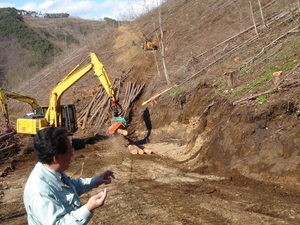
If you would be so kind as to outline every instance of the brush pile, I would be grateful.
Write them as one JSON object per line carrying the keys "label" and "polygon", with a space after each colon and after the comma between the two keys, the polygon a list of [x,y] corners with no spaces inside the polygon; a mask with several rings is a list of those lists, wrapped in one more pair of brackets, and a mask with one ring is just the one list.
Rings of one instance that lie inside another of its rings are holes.
{"label": "brush pile", "polygon": [[2,134],[0,136],[0,177],[3,177],[7,175],[14,165],[14,160],[9,160],[12,159],[14,155],[18,154],[18,153],[20,149],[20,140],[18,136],[17,136],[15,132],[10,132],[12,133]]}

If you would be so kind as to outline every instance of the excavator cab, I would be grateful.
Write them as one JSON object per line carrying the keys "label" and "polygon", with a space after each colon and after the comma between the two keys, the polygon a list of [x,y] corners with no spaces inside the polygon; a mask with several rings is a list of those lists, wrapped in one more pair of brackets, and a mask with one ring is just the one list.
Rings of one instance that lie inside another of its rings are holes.
{"label": "excavator cab", "polygon": [[145,38],[145,41],[142,42],[142,49],[147,50],[157,50],[158,48],[158,46],[154,44],[153,40],[150,38]]}
{"label": "excavator cab", "polygon": [[41,115],[45,115],[48,108],[48,106],[40,106],[36,108],[36,114]]}
{"label": "excavator cab", "polygon": [[59,110],[62,116],[61,127],[62,127],[66,128],[68,132],[72,134],[77,131],[78,127],[77,126],[76,117],[76,113],[75,106],[71,104],[67,105],[64,105],[60,106],[60,110]]}

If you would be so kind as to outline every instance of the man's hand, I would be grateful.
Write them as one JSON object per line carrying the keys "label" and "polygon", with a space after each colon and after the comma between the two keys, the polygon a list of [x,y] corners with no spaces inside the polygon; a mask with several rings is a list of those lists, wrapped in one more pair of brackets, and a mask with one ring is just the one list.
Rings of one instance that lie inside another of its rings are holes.
{"label": "man's hand", "polygon": [[96,183],[98,186],[104,183],[106,184],[110,184],[111,182],[111,178],[115,179],[114,172],[109,170],[106,171],[98,176],[96,178]]}
{"label": "man's hand", "polygon": [[98,194],[91,197],[86,204],[86,208],[87,207],[89,211],[92,211],[97,208],[103,205],[105,200],[107,196],[107,189],[105,188],[103,192],[101,192]]}

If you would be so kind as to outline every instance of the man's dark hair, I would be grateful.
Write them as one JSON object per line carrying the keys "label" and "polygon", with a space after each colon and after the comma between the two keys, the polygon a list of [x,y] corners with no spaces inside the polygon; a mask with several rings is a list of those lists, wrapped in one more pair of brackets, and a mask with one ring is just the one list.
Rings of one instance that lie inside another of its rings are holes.
{"label": "man's dark hair", "polygon": [[49,127],[41,130],[35,135],[34,140],[34,151],[37,157],[38,161],[42,163],[49,164],[53,161],[53,156],[56,154],[64,154],[67,152],[68,148],[66,140],[67,140],[68,136],[67,130],[65,128]]}

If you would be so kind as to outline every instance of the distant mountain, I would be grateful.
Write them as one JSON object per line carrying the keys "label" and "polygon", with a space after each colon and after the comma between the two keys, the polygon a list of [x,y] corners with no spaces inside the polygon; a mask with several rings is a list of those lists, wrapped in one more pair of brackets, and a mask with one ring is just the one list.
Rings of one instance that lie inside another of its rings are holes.
{"label": "distant mountain", "polygon": [[36,17],[32,13],[18,10],[14,8],[0,8],[0,49],[1,53],[0,58],[0,86],[9,88],[15,86],[20,82],[27,79],[44,67],[53,61],[53,59],[64,52],[83,46],[90,42],[90,37],[101,34],[105,30],[109,29],[113,26],[105,21],[98,21],[86,20],[75,18],[69,18],[64,14],[51,14],[50,16]]}
{"label": "distant mountain", "polygon": [[[34,30],[25,24],[22,16],[18,14],[17,10],[13,8],[0,8],[0,42],[1,60],[0,58],[1,66],[0,72],[1,77],[0,84],[2,86],[6,84],[7,85],[9,80],[9,76],[18,76],[22,79],[24,74],[17,73],[19,67],[24,69],[24,66],[32,69],[34,68],[38,69],[41,68],[50,62],[52,57],[58,52],[61,51],[56,46],[45,38],[40,35]],[[12,62],[8,61],[12,52],[15,58]]]}

